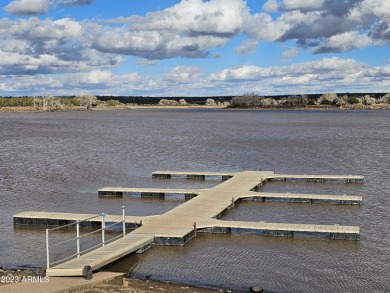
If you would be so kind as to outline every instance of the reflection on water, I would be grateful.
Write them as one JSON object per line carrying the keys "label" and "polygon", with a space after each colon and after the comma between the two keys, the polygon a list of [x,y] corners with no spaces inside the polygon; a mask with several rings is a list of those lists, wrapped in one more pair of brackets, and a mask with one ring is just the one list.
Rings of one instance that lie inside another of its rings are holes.
{"label": "reflection on water", "polygon": [[127,215],[150,215],[161,214],[183,203],[181,199],[98,198],[96,189],[107,186],[181,188],[206,188],[216,185],[221,181],[151,180],[152,171],[163,170],[214,171],[275,170],[279,173],[302,174],[353,174],[366,176],[365,185],[332,183],[268,182],[260,191],[306,193],[363,195],[363,206],[343,206],[331,204],[297,204],[243,201],[225,213],[223,219],[230,220],[325,224],[357,225],[361,227],[361,241],[332,241],[327,239],[267,237],[236,231],[226,234],[201,234],[183,247],[154,247],[143,254],[130,256],[113,265],[110,269],[131,272],[137,275],[184,283],[232,288],[243,290],[254,285],[276,292],[390,292],[389,235],[389,158],[387,151],[390,134],[388,127],[389,111],[228,111],[180,109],[176,110],[154,110],[48,113],[0,113],[0,223],[2,231],[0,239],[0,264],[5,266],[30,265],[45,265],[45,229],[13,227],[12,215],[26,210],[92,213],[112,210],[124,205]]}

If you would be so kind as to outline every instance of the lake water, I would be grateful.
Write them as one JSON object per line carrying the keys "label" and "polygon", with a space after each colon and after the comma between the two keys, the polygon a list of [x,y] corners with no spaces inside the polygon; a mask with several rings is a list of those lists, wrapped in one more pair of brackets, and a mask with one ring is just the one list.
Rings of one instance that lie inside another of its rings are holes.
{"label": "lake water", "polygon": [[313,183],[267,183],[261,191],[331,194],[364,195],[363,206],[345,206],[329,204],[305,204],[242,202],[224,214],[223,219],[234,220],[324,224],[357,225],[361,227],[360,241],[333,241],[323,238],[300,238],[264,237],[248,233],[236,232],[225,234],[201,234],[182,247],[154,247],[143,254],[130,256],[116,263],[111,270],[131,271],[138,276],[149,275],[155,279],[198,285],[244,290],[253,285],[260,286],[270,292],[390,292],[390,202],[389,111],[228,111],[212,109],[147,109],[143,110],[48,113],[0,113],[0,265],[7,266],[27,265],[44,266],[46,257],[44,227],[14,227],[12,215],[26,210],[90,213],[99,213],[125,205],[127,215],[146,215],[161,214],[184,202],[179,199],[162,200],[125,198],[121,199],[99,198],[96,189],[107,186],[186,188],[205,188],[219,184],[219,180],[203,181],[188,181],[183,179],[153,180],[150,173],[157,170],[208,171],[275,170],[279,173],[296,174],[352,174],[365,176],[365,184]]}

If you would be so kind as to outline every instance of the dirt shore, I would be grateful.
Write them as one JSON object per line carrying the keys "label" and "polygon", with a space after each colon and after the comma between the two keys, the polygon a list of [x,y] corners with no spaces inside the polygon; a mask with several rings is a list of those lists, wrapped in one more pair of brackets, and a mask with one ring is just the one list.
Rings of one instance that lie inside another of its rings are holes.
{"label": "dirt shore", "polygon": [[123,292],[130,293],[128,292],[137,293],[167,292],[172,293],[200,293],[223,292],[227,292],[229,291],[206,289],[208,288],[202,288],[184,285],[175,284],[150,280],[126,279],[123,282],[123,277],[118,277],[114,279],[89,286],[84,286],[80,288],[60,291],[57,293],[119,293]]}
{"label": "dirt shore", "polygon": [[15,272],[2,279],[0,286],[0,292],[26,292],[25,289],[32,293],[37,292],[74,293],[151,293],[191,293],[234,292],[230,290],[215,289],[203,288],[189,285],[179,284],[175,284],[167,282],[150,280],[145,280],[130,278],[125,278],[121,275],[116,274],[117,276],[99,280],[92,279],[91,282],[80,277],[77,280],[73,278],[55,278],[26,275],[22,272]]}
{"label": "dirt shore", "polygon": [[149,293],[153,292],[162,293],[167,292],[180,293],[178,292],[190,293],[233,292],[228,290],[203,288],[189,285],[179,284],[175,284],[167,282],[148,279],[137,279],[133,277],[124,277],[124,275],[119,273],[107,273],[109,276],[103,279],[100,275],[105,273],[98,273],[91,281],[85,280],[80,277],[75,279],[57,278],[46,277],[44,268],[33,268],[7,269],[3,270],[0,266],[0,292],[20,292],[26,289],[26,285],[33,292],[79,293],[105,293],[128,292]]}

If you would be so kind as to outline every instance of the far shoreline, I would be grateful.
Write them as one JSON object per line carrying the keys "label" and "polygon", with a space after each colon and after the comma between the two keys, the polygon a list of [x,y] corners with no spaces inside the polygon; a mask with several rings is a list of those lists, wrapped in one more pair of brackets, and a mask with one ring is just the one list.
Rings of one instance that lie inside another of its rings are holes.
{"label": "far shoreline", "polygon": [[123,105],[119,106],[103,106],[95,107],[88,109],[84,107],[68,107],[60,109],[52,110],[48,110],[44,111],[43,109],[38,109],[31,107],[26,106],[26,107],[21,106],[19,107],[0,107],[0,113],[43,113],[48,112],[46,113],[65,112],[88,111],[101,111],[124,110],[131,110],[154,109],[224,109],[226,106],[217,106],[195,105],[173,106],[149,105]]}
{"label": "far shoreline", "polygon": [[303,107],[256,107],[252,108],[236,107],[229,107],[218,105],[182,105],[178,106],[172,105],[130,105],[108,106],[99,106],[88,109],[84,107],[66,107],[61,109],[51,110],[47,110],[39,109],[27,106],[9,107],[0,107],[0,113],[31,113],[64,112],[87,111],[101,111],[124,110],[134,110],[157,109],[167,110],[170,109],[217,109],[231,111],[286,111],[290,110],[299,111],[314,111],[318,110],[322,111],[337,110],[343,111],[348,110],[386,110],[390,109],[390,104],[365,105],[357,104],[355,105],[349,105],[345,107],[326,105],[315,105]]}

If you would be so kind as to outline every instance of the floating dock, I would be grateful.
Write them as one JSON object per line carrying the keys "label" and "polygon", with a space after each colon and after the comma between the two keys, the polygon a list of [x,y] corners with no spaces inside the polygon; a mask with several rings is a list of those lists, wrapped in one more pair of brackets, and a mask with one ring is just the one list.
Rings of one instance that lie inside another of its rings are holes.
{"label": "floating dock", "polygon": [[[99,196],[122,196],[127,193],[136,193],[147,196],[164,196],[169,193],[174,194],[196,195],[191,199],[162,215],[149,217],[126,217],[126,222],[136,224],[142,224],[134,231],[122,238],[77,258],[63,263],[48,270],[49,275],[56,276],[80,275],[85,273],[86,265],[95,270],[125,255],[138,250],[152,243],[156,245],[183,245],[197,235],[197,231],[217,233],[226,232],[232,229],[240,229],[256,231],[261,235],[290,237],[308,234],[318,234],[325,235],[333,239],[359,240],[360,228],[356,226],[301,224],[230,221],[218,220],[224,211],[235,206],[238,200],[251,198],[263,200],[270,199],[286,199],[293,202],[315,202],[319,201],[360,204],[362,199],[358,196],[346,196],[303,194],[261,193],[256,191],[266,182],[272,180],[303,180],[321,182],[332,181],[342,181],[350,183],[364,183],[364,177],[360,176],[297,175],[282,175],[269,171],[248,171],[232,173],[204,172],[181,172],[159,171],[153,173],[153,178],[163,178],[184,177],[190,179],[220,178],[224,181],[216,186],[208,189],[191,190],[185,189],[115,188],[111,187],[99,189]],[[14,224],[48,224],[63,221],[72,221],[89,216],[69,214],[27,212],[14,215]],[[109,215],[105,221],[110,221]]]}
{"label": "floating dock", "polygon": [[[319,182],[335,182],[358,183],[364,183],[364,176],[348,175],[313,175],[303,174],[299,175],[287,174],[276,174],[274,170],[274,172],[269,172],[265,181],[296,181]],[[200,179],[215,178],[220,178],[224,180],[230,179],[240,172],[190,172],[182,171],[184,172],[176,171],[156,171],[151,174],[153,178],[167,179],[174,178]]]}
{"label": "floating dock", "polygon": [[257,232],[261,235],[268,236],[283,236],[292,237],[298,235],[311,235],[324,234],[329,235],[331,239],[354,240],[359,240],[360,228],[355,226],[326,225],[302,224],[280,223],[255,222],[233,221],[226,221],[215,220],[198,227],[199,232],[206,232],[217,233],[226,232],[232,229],[237,229]]}
{"label": "floating dock", "polygon": [[[79,221],[83,221],[80,226],[101,226],[101,219],[94,214],[61,213],[46,212],[26,211],[14,215],[13,218],[14,224],[19,225],[35,225],[58,226],[65,225],[73,223]],[[125,216],[125,220],[126,228],[130,229],[134,229],[151,220],[158,216]],[[121,219],[122,215],[106,215],[105,218],[106,222],[110,223],[112,222],[116,222]]]}
{"label": "floating dock", "polygon": [[362,205],[362,196],[333,195],[308,194],[279,193],[254,192],[246,194],[242,195],[238,198],[247,200],[250,199],[255,200],[266,201],[285,200],[289,202],[296,203],[328,203],[347,204]]}
{"label": "floating dock", "polygon": [[364,176],[346,175],[305,175],[307,174],[301,175],[292,175],[274,174],[274,176],[270,177],[269,180],[272,181],[296,181],[319,182],[336,182],[357,183],[364,183]]}
{"label": "floating dock", "polygon": [[193,189],[172,189],[150,188],[133,188],[111,187],[106,187],[98,190],[98,196],[110,196],[123,197],[124,194],[129,194],[138,195],[141,197],[159,197],[163,198],[168,194],[183,195],[187,198],[192,198],[198,194],[199,190]]}
{"label": "floating dock", "polygon": [[224,172],[189,172],[169,171],[156,171],[152,173],[152,178],[159,179],[183,178],[190,179],[198,179],[203,180],[207,178],[219,178],[223,180],[227,180],[231,178],[237,174],[236,172],[232,172],[228,173]]}
{"label": "floating dock", "polygon": [[[362,204],[362,196],[334,195],[308,194],[277,193],[276,193],[252,192],[239,196],[239,199],[249,199],[262,201],[283,200],[294,203],[326,203],[349,204],[355,204],[359,205]],[[140,197],[153,197],[164,198],[168,195],[184,195],[185,199],[190,199],[198,195],[203,191],[200,189],[172,189],[150,188],[133,188],[111,187],[106,187],[98,190],[98,195],[108,197],[122,197],[126,194],[132,195],[136,195]],[[259,186],[254,189],[257,190]]]}

